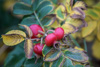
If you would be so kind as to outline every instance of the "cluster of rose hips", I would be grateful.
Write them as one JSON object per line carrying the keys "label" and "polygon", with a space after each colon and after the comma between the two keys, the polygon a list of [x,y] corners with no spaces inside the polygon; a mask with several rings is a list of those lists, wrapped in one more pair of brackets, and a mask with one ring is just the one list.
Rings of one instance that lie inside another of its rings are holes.
{"label": "cluster of rose hips", "polygon": [[[53,32],[54,33],[51,33],[45,36],[45,44],[50,47],[51,46],[53,46],[54,42],[61,40],[64,36],[64,30],[60,27],[56,28]],[[38,38],[38,35],[43,35],[43,33],[41,33],[41,32],[45,32],[44,31],[40,25],[34,24],[30,26],[30,30],[31,29],[33,34],[32,39],[37,38]],[[39,43],[37,44],[33,47],[33,50],[36,54],[41,56],[42,55],[42,51],[44,44]],[[42,31],[40,32],[38,31]]]}

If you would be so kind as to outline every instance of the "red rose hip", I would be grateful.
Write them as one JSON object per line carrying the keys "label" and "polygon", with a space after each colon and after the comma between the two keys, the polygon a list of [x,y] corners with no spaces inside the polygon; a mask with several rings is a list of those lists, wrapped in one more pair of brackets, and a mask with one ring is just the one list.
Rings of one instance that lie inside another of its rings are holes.
{"label": "red rose hip", "polygon": [[45,44],[48,46],[52,46],[53,44],[57,39],[55,34],[53,33],[49,34],[48,34],[45,39]]}
{"label": "red rose hip", "polygon": [[44,34],[37,32],[39,31],[43,31],[42,27],[40,25],[34,24],[30,26],[30,30],[31,29],[33,34],[32,38],[37,38],[38,36],[36,35],[40,35],[38,34],[42,35]]}
{"label": "red rose hip", "polygon": [[42,44],[39,43],[35,45],[33,50],[35,54],[36,53],[38,55],[42,55],[42,51],[44,44],[40,45]]}
{"label": "red rose hip", "polygon": [[56,35],[57,39],[57,40],[61,40],[62,39],[64,35],[64,31],[63,28],[59,27],[57,29],[56,27],[54,34]]}

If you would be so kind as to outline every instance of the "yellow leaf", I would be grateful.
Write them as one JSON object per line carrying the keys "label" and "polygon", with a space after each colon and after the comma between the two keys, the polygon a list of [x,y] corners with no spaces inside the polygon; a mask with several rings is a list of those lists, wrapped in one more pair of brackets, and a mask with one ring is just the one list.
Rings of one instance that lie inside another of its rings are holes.
{"label": "yellow leaf", "polygon": [[27,58],[30,59],[32,57],[33,53],[33,44],[32,40],[28,39],[25,40],[24,49],[25,53]]}
{"label": "yellow leaf", "polygon": [[20,23],[21,26],[25,28],[28,34],[28,36],[29,38],[33,36],[32,30],[26,25],[21,25]]}
{"label": "yellow leaf", "polygon": [[72,9],[70,5],[67,4],[65,5],[68,13],[71,13]]}
{"label": "yellow leaf", "polygon": [[94,35],[90,35],[86,37],[85,36],[85,40],[88,42],[94,41],[92,40],[96,37]]}
{"label": "yellow leaf", "polygon": [[91,34],[95,29],[97,25],[97,22],[95,21],[90,21],[92,22],[88,22],[88,26],[83,28],[82,31],[82,37],[85,37]]}
{"label": "yellow leaf", "polygon": [[13,7],[13,5],[17,2],[15,0],[9,1],[10,0],[5,0],[3,6],[5,10],[11,9],[12,11]]}
{"label": "yellow leaf", "polygon": [[65,23],[66,24],[70,24],[76,27],[76,28],[80,28],[80,27],[84,26],[84,24],[82,20],[77,19],[73,19],[69,17],[68,17]]}
{"label": "yellow leaf", "polygon": [[71,34],[75,39],[78,38],[82,38],[81,35],[81,33],[80,32],[76,32]]}
{"label": "yellow leaf", "polygon": [[74,8],[79,8],[86,9],[86,4],[85,3],[81,1],[77,1],[73,7]]}
{"label": "yellow leaf", "polygon": [[4,34],[6,35],[2,35],[3,41],[5,45],[12,46],[16,45],[22,42],[23,40],[24,42],[24,37],[22,35],[16,34]]}
{"label": "yellow leaf", "polygon": [[18,34],[24,37],[26,37],[26,35],[23,31],[17,30],[12,30],[6,33],[7,34]]}
{"label": "yellow leaf", "polygon": [[57,20],[51,25],[49,26],[55,28],[60,27],[60,23],[57,22]]}
{"label": "yellow leaf", "polygon": [[68,13],[70,13],[72,9],[73,4],[73,0],[66,0],[66,4],[65,5]]}
{"label": "yellow leaf", "polygon": [[98,20],[99,18],[99,14],[95,11],[97,10],[89,9],[85,11],[87,17],[88,16],[90,17],[94,20]]}
{"label": "yellow leaf", "polygon": [[95,58],[100,59],[100,41],[96,40],[92,47],[92,49],[94,57],[97,57]]}
{"label": "yellow leaf", "polygon": [[70,14],[71,18],[80,19],[84,19],[85,18],[85,14],[82,9],[78,8],[74,8]]}
{"label": "yellow leaf", "polygon": [[65,33],[68,34],[72,33],[77,30],[71,25],[66,23],[61,26],[64,30]]}
{"label": "yellow leaf", "polygon": [[99,41],[100,39],[100,20],[97,24],[97,37]]}

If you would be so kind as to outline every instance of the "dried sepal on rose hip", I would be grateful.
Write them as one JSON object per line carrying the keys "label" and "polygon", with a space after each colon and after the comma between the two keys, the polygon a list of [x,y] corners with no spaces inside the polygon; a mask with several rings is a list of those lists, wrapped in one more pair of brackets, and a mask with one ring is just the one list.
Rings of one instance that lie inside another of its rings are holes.
{"label": "dried sepal on rose hip", "polygon": [[38,38],[39,36],[37,35],[42,35],[40,36],[44,35],[38,31],[42,31],[43,33],[43,30],[41,26],[37,24],[34,24],[29,27],[32,31],[33,35],[32,38]]}
{"label": "dried sepal on rose hip", "polygon": [[42,50],[44,46],[44,44],[37,43],[33,48],[34,53],[38,55],[42,56]]}
{"label": "dried sepal on rose hip", "polygon": [[64,36],[64,32],[63,28],[59,27],[54,30],[54,34],[56,35],[57,39],[57,40],[61,40]]}
{"label": "dried sepal on rose hip", "polygon": [[53,44],[57,39],[56,35],[53,33],[49,34],[48,34],[45,39],[45,44],[48,46],[53,46]]}

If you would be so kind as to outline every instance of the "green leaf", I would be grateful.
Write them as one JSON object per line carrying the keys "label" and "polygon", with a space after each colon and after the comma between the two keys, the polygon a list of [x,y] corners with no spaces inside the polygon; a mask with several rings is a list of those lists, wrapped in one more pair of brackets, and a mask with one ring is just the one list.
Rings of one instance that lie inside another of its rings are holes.
{"label": "green leaf", "polygon": [[43,56],[44,56],[50,51],[52,47],[47,47],[49,46],[44,45],[42,52]]}
{"label": "green leaf", "polygon": [[16,47],[12,52],[8,54],[8,56],[5,61],[4,66],[5,67],[21,67],[25,60],[25,55],[23,47],[19,46],[20,45],[24,43],[22,43],[17,46]]}
{"label": "green leaf", "polygon": [[68,67],[73,66],[72,61],[68,58],[66,58],[64,63],[63,66],[64,67]]}
{"label": "green leaf", "polygon": [[85,67],[82,65],[75,65],[75,67]]}
{"label": "green leaf", "polygon": [[32,11],[31,6],[28,5],[22,2],[19,2],[15,4],[13,10],[14,10],[13,13],[16,14],[27,15],[32,14]]}
{"label": "green leaf", "polygon": [[37,14],[38,14],[39,19],[41,19],[48,14],[53,10],[53,6],[51,5],[49,5],[44,7],[40,10],[39,10]]}
{"label": "green leaf", "polygon": [[50,67],[62,67],[64,60],[65,59],[64,56],[62,56],[57,59],[58,60],[53,61]]}
{"label": "green leaf", "polygon": [[62,54],[60,50],[52,49],[44,56],[44,61],[53,61],[59,58]]}
{"label": "green leaf", "polygon": [[44,62],[43,65],[43,67],[49,67],[50,63],[51,62]]}
{"label": "green leaf", "polygon": [[50,5],[51,5],[53,4],[49,1],[44,1],[46,0],[43,1],[40,3],[38,8],[37,9],[37,13],[39,11],[44,7]]}
{"label": "green leaf", "polygon": [[78,52],[76,53],[69,51],[65,51],[64,53],[66,57],[68,57],[75,60],[83,60],[83,58],[80,52],[79,54]]}
{"label": "green leaf", "polygon": [[44,26],[48,26],[51,22],[52,24],[52,18],[50,18],[46,17],[42,19],[41,22]]}
{"label": "green leaf", "polygon": [[[29,26],[33,24],[38,24],[36,20],[35,21],[34,17],[27,17],[25,18],[21,21],[22,26],[23,25],[25,25]],[[23,28],[23,27],[20,26],[20,28],[24,29]]]}
{"label": "green leaf", "polygon": [[70,59],[78,62],[84,63],[88,63],[88,56],[82,51],[70,48],[71,49],[69,49],[65,51],[64,50],[64,55]]}
{"label": "green leaf", "polygon": [[32,4],[32,0],[20,0],[23,2],[30,5]]}
{"label": "green leaf", "polygon": [[34,0],[33,5],[32,3],[32,7],[33,13],[39,6],[39,4],[44,0]]}
{"label": "green leaf", "polygon": [[36,59],[34,58],[32,59],[26,60],[24,64],[24,67],[41,67],[42,66],[42,62],[43,60],[42,59],[38,59],[37,62],[38,63],[35,63]]}
{"label": "green leaf", "polygon": [[58,0],[50,0],[55,4],[57,4]]}
{"label": "green leaf", "polygon": [[67,66],[70,67],[75,67],[73,65],[69,65],[71,66]]}

